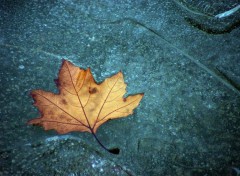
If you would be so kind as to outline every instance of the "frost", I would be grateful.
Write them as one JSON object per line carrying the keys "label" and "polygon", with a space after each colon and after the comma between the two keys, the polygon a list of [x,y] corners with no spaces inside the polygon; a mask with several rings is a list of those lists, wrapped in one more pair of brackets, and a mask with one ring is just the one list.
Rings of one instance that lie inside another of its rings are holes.
{"label": "frost", "polygon": [[105,171],[104,170],[103,167],[106,163],[106,161],[101,159],[96,159],[93,155],[90,157],[92,160],[92,165],[91,163],[92,168],[100,169],[98,170],[101,172]]}

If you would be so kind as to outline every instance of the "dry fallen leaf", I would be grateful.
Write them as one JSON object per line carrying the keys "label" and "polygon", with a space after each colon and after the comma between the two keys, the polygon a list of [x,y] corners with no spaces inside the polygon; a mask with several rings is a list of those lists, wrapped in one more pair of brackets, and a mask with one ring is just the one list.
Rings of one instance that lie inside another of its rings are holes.
{"label": "dry fallen leaf", "polygon": [[34,105],[38,108],[41,113],[41,116],[35,119],[30,120],[28,124],[42,125],[45,130],[55,129],[58,133],[63,134],[74,131],[78,131],[82,132],[86,131],[92,133],[101,146],[110,152],[114,153],[115,152],[105,148],[98,139],[95,134],[100,125],[101,125],[110,119],[125,117],[133,113],[134,108],[138,106],[144,94],[138,94],[126,97],[126,98],[123,97],[126,92],[126,85],[123,79],[123,74],[120,72],[105,80],[99,84],[96,83],[89,68],[85,70],[75,66],[70,62],[64,59],[56,81],[59,91],[59,95],[41,90],[35,90],[31,92],[31,94],[34,100]]}

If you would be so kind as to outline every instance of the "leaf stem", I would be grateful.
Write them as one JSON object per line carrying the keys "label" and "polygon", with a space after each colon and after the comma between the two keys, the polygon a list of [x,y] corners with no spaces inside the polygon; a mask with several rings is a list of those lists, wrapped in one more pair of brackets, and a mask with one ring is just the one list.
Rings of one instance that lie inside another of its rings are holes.
{"label": "leaf stem", "polygon": [[96,135],[96,133],[95,135],[93,131],[92,130],[92,134],[101,147],[107,151],[113,154],[119,154],[120,150],[117,148],[113,148],[109,149],[104,146],[101,142]]}

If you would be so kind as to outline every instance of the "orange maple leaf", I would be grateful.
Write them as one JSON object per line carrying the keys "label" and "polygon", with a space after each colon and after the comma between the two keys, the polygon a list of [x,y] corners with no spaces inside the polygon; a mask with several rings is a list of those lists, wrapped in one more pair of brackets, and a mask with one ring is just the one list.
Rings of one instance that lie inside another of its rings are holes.
{"label": "orange maple leaf", "polygon": [[123,97],[126,92],[126,85],[123,79],[123,74],[120,72],[105,80],[101,83],[97,84],[89,68],[85,70],[75,66],[70,61],[63,60],[63,62],[58,75],[58,80],[55,80],[59,90],[59,94],[55,94],[51,92],[47,92],[42,90],[35,90],[31,92],[31,94],[34,100],[34,105],[38,108],[41,113],[40,117],[30,120],[28,124],[42,125],[45,130],[55,129],[58,133],[63,134],[74,131],[86,132],[85,131],[92,133],[100,145],[105,149],[112,153],[118,153],[119,149],[107,149],[98,139],[95,134],[100,125],[111,119],[119,118],[127,116],[133,113],[133,109],[137,107],[143,96],[143,93],[129,96],[125,98]]}

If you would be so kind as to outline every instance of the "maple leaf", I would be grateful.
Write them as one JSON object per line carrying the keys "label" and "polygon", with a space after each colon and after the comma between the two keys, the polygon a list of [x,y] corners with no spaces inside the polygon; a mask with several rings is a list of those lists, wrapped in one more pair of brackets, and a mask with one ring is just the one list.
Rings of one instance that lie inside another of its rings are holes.
{"label": "maple leaf", "polygon": [[73,131],[88,132],[92,133],[97,141],[103,148],[112,153],[119,153],[119,149],[107,149],[99,140],[95,134],[100,125],[111,119],[125,117],[133,113],[133,109],[137,107],[143,96],[143,93],[129,96],[125,98],[124,95],[126,92],[126,84],[124,83],[122,71],[106,79],[100,84],[96,83],[89,68],[86,70],[80,68],[74,65],[70,62],[64,59],[58,75],[58,79],[55,81],[59,90],[58,94],[41,90],[35,90],[31,92],[31,94],[34,100],[34,104],[39,110],[42,116],[28,121],[28,124],[38,125],[43,126],[45,130],[49,130],[54,129],[60,134],[68,133]]}

